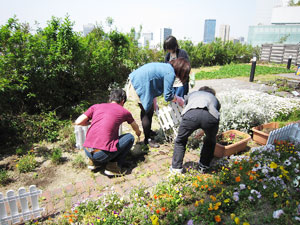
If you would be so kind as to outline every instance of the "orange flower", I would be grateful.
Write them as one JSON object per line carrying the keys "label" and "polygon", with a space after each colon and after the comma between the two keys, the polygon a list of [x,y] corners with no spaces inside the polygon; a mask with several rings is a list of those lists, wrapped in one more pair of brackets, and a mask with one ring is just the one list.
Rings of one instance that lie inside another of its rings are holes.
{"label": "orange flower", "polygon": [[208,185],[205,185],[205,188],[208,188]]}
{"label": "orange flower", "polygon": [[234,164],[237,165],[238,163],[238,161],[235,161]]}
{"label": "orange flower", "polygon": [[216,223],[217,222],[221,222],[221,218],[220,215],[216,215],[215,218]]}
{"label": "orange flower", "polygon": [[155,199],[157,199],[157,195],[155,193],[154,198]]}
{"label": "orange flower", "polygon": [[166,209],[167,208],[163,207],[161,209],[164,213]]}
{"label": "orange flower", "polygon": [[204,187],[205,186],[201,185],[201,189],[204,189]]}
{"label": "orange flower", "polygon": [[242,170],[243,168],[241,165],[239,169]]}
{"label": "orange flower", "polygon": [[197,179],[201,182],[202,180],[199,175],[197,175]]}
{"label": "orange flower", "polygon": [[157,208],[156,213],[159,214],[160,212],[159,208],[158,210]]}
{"label": "orange flower", "polygon": [[72,218],[70,218],[69,221],[71,224],[73,222]]}
{"label": "orange flower", "polygon": [[78,212],[78,210],[76,210],[73,212],[77,214]]}
{"label": "orange flower", "polygon": [[241,180],[240,176],[236,177],[235,180],[236,182],[240,182]]}
{"label": "orange flower", "polygon": [[252,180],[253,180],[253,176],[249,176],[249,179]]}

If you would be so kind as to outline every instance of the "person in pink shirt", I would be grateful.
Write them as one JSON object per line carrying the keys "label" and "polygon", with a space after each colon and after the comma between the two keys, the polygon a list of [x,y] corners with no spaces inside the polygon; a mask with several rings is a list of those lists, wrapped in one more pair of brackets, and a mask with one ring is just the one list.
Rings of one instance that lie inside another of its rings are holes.
{"label": "person in pink shirt", "polygon": [[[75,120],[75,125],[87,125],[91,119],[91,123],[87,132],[86,139],[83,145],[85,153],[94,164],[102,164],[106,163],[106,165],[104,173],[109,176],[125,174],[121,167],[124,167],[125,158],[133,145],[135,137],[129,133],[123,134],[119,137],[118,131],[121,124],[126,121],[133,129],[138,137],[142,134],[131,113],[126,109],[123,106],[127,99],[126,92],[121,89],[111,90],[109,99],[109,103],[96,104],[92,106],[84,113]],[[89,168],[93,169],[95,168],[91,167]]]}

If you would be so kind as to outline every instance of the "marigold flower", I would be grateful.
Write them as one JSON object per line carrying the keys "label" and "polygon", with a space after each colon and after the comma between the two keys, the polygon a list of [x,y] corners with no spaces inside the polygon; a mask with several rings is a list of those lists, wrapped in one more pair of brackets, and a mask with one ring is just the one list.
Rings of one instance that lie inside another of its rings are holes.
{"label": "marigold flower", "polygon": [[212,195],[210,195],[210,198],[213,200],[211,201],[216,201],[216,197]]}
{"label": "marigold flower", "polygon": [[198,207],[199,203],[197,200],[194,205],[196,206],[194,207]]}
{"label": "marigold flower", "polygon": [[72,223],[73,221],[72,217],[71,219],[70,217],[69,222]]}
{"label": "marigold flower", "polygon": [[243,222],[243,225],[251,225],[247,222]]}
{"label": "marigold flower", "polygon": [[166,209],[167,208],[163,207],[161,209],[164,213]]}
{"label": "marigold flower", "polygon": [[231,213],[230,216],[233,221],[235,217],[235,214],[233,213]]}
{"label": "marigold flower", "polygon": [[76,210],[73,212],[77,214],[78,212],[78,210]]}
{"label": "marigold flower", "polygon": [[241,166],[238,168],[241,170],[244,168]]}
{"label": "marigold flower", "polygon": [[156,213],[159,214],[160,212],[159,208],[158,210],[157,208]]}
{"label": "marigold flower", "polygon": [[250,175],[249,178],[251,180],[253,180],[253,176]]}
{"label": "marigold flower", "polygon": [[210,211],[214,210],[213,209],[212,203],[209,203],[209,207],[208,210]]}
{"label": "marigold flower", "polygon": [[240,176],[236,177],[235,180],[236,182],[240,182],[241,180]]}
{"label": "marigold flower", "polygon": [[220,215],[216,215],[215,218],[216,223],[217,222],[221,222],[221,218]]}
{"label": "marigold flower", "polygon": [[157,200],[157,195],[156,194],[153,196],[155,200],[156,198]]}
{"label": "marigold flower", "polygon": [[235,223],[239,225],[240,223],[240,219],[238,217],[234,217],[236,218],[234,219]]}
{"label": "marigold flower", "polygon": [[238,163],[238,161],[234,161],[234,164],[237,165]]}

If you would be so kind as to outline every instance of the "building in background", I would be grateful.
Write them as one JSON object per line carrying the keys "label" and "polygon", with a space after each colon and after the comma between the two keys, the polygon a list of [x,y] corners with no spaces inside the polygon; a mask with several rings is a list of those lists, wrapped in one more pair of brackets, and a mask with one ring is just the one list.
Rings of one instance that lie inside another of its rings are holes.
{"label": "building in background", "polygon": [[205,20],[204,31],[204,37],[203,42],[206,43],[210,43],[214,41],[215,39],[215,34],[216,20],[214,19],[207,19]]}
{"label": "building in background", "polygon": [[143,43],[143,47],[150,46],[151,42],[152,40],[153,42],[153,33],[151,32],[147,32],[149,33],[142,33]]}
{"label": "building in background", "polygon": [[265,1],[258,1],[264,4],[267,2],[272,3],[271,17],[268,13],[268,18],[265,22],[261,22],[255,26],[250,26],[248,32],[248,38],[247,42],[254,46],[259,46],[263,44],[274,44],[278,43],[291,44],[296,44],[300,43],[300,7],[289,7],[287,0],[278,1],[272,0],[274,1],[269,0]]}
{"label": "building in background", "polygon": [[165,40],[168,36],[172,35],[172,29],[170,28],[163,28],[161,29],[160,30],[160,46],[162,46]]}
{"label": "building in background", "polygon": [[256,1],[256,13],[255,17],[256,21],[255,20],[255,25],[270,25],[271,23],[272,13],[272,9],[277,6],[282,6],[283,4],[281,0],[259,0],[261,1]]}
{"label": "building in background", "polygon": [[226,25],[222,24],[221,26],[220,24],[219,36],[223,42],[229,41],[230,33],[230,25]]}
{"label": "building in background", "polygon": [[85,36],[92,31],[95,27],[95,25],[90,23],[86,25],[83,25],[83,35]]}

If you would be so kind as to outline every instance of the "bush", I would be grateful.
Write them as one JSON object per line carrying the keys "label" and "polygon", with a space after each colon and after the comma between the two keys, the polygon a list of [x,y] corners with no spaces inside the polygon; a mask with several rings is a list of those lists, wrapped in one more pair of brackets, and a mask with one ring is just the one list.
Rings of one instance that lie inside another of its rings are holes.
{"label": "bush", "polygon": [[29,151],[27,155],[21,157],[19,160],[18,164],[16,166],[19,172],[21,173],[25,173],[33,171],[37,166],[37,161],[36,161],[34,153],[31,151]]}
{"label": "bush", "polygon": [[62,161],[62,150],[60,148],[56,148],[52,150],[51,159],[52,163],[57,164],[61,163]]}
{"label": "bush", "polygon": [[0,186],[4,186],[8,182],[9,178],[7,171],[4,169],[0,169]]}

